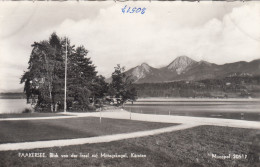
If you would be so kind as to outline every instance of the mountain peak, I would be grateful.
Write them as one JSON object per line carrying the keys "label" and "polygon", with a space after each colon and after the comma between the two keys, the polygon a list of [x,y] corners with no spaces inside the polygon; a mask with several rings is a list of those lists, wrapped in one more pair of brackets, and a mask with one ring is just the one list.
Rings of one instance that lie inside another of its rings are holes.
{"label": "mountain peak", "polygon": [[151,70],[151,67],[146,63],[142,63],[142,64],[138,66],[133,69],[132,74],[134,76],[138,79],[140,79],[146,77]]}
{"label": "mountain peak", "polygon": [[145,69],[147,71],[149,71],[150,67],[147,63],[143,63],[139,66]]}
{"label": "mountain peak", "polygon": [[183,59],[192,59],[187,56],[183,55],[178,57],[174,60]]}
{"label": "mountain peak", "polygon": [[196,62],[197,61],[195,61],[192,59],[186,56],[182,56],[178,57],[171,63],[166,67],[172,71],[176,71],[178,75],[182,73],[184,71],[185,71],[186,68]]}
{"label": "mountain peak", "polygon": [[172,63],[175,62],[181,62],[179,61],[188,62],[195,62],[195,61],[187,56],[183,55],[185,56],[180,56],[175,59]]}

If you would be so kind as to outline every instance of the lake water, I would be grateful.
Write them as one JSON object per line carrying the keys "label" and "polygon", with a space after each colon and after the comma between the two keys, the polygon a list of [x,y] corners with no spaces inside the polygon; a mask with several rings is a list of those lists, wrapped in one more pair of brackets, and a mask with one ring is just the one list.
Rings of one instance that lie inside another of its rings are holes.
{"label": "lake water", "polygon": [[31,108],[31,105],[30,104],[26,104],[26,99],[0,99],[0,114],[5,113],[20,113],[26,108]]}
{"label": "lake water", "polygon": [[[136,102],[132,105],[133,104],[126,104],[124,108],[129,111],[138,113],[151,114],[174,115],[189,116],[204,117],[225,118],[230,119],[249,120],[260,121],[260,101],[159,101],[161,102],[155,101],[149,101],[145,102],[143,101],[141,102]],[[0,113],[20,113],[26,108],[31,108],[31,104],[26,104],[26,99],[0,99]]]}
{"label": "lake water", "polygon": [[170,115],[191,116],[202,117],[223,118],[232,119],[247,120],[260,121],[260,101],[167,101],[150,101],[144,102],[138,102],[133,104],[126,104],[124,108],[129,111],[138,113],[151,114]]}

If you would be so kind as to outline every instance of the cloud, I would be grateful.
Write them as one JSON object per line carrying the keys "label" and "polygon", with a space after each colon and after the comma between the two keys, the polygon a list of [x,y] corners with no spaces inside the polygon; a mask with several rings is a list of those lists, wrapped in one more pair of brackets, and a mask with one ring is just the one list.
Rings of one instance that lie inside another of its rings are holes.
{"label": "cloud", "polygon": [[[0,73],[6,73],[0,77],[6,81],[3,87],[8,87],[11,82],[13,87],[18,87],[19,79],[16,77],[17,83],[13,83],[12,77],[7,77],[7,70],[14,74],[13,77],[21,75],[27,66],[31,50],[31,44],[35,41],[46,40],[53,31],[57,32],[61,36],[68,36],[73,44],[79,45],[83,45],[89,50],[89,54],[100,74],[107,76],[111,74],[116,64],[120,64],[128,69],[145,62],[155,67],[161,67],[166,65],[179,55],[186,55],[198,61],[202,59],[219,64],[244,60],[248,61],[259,58],[260,18],[260,4],[255,2],[242,3],[238,2],[231,3],[213,2],[194,3],[188,2],[133,2],[121,3],[107,2],[97,3],[91,2],[80,5],[71,3],[64,3],[60,6],[56,3],[32,6],[32,10],[25,7],[20,7],[16,14],[12,16],[0,23],[0,27],[3,28],[2,35],[10,34],[18,29],[20,30],[8,37],[0,40],[0,64],[6,64],[0,67]],[[145,14],[123,14],[121,10],[125,5],[133,7],[135,6],[147,8]],[[1,16],[6,16],[11,5],[7,5],[5,10]],[[33,11],[36,11],[31,18],[30,15]],[[19,65],[15,69],[13,64]],[[17,28],[24,24],[23,28]],[[16,7],[12,5],[12,10]],[[24,13],[20,17],[19,13]]]}
{"label": "cloud", "polygon": [[[182,55],[190,56],[196,60],[205,59],[212,62],[221,64],[232,61],[259,59],[259,42],[253,38],[259,38],[259,26],[260,22],[255,22],[259,18],[260,5],[256,3],[250,3],[240,7],[235,8],[221,17],[214,17],[210,19],[201,16],[206,13],[197,11],[201,9],[195,5],[188,5],[184,7],[185,11],[176,13],[173,9],[179,6],[171,3],[159,7],[151,6],[157,12],[150,11],[148,5],[147,11],[144,15],[118,14],[123,5],[114,5],[108,8],[100,10],[97,17],[93,20],[85,19],[79,21],[65,20],[56,30],[62,34],[68,34],[71,38],[84,45],[90,50],[90,55],[97,65],[101,73],[107,75],[112,72],[114,66],[119,63],[129,68],[137,65],[143,62],[147,62],[156,67],[165,65],[171,61],[176,57]],[[197,13],[197,17],[194,16],[189,19],[190,14],[184,13],[187,9],[191,9],[191,7],[196,8],[190,13]],[[189,26],[186,21],[194,21]],[[195,24],[197,19],[200,24]],[[173,11],[170,15],[168,11]],[[183,15],[181,19],[179,15]]]}

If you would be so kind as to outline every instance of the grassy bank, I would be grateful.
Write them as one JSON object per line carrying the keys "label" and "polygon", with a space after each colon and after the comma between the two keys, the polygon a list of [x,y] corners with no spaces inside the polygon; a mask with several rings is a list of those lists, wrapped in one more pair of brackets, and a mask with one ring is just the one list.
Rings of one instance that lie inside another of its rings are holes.
{"label": "grassy bank", "polygon": [[65,139],[81,138],[115,134],[132,132],[148,130],[155,129],[172,126],[177,124],[163,123],[147,122],[128,120],[112,119],[106,118],[102,118],[101,123],[99,118],[89,117],[85,118],[75,118],[48,120],[35,120],[13,121],[0,121],[0,143],[8,143],[19,142],[44,140]]}
{"label": "grassy bank", "polygon": [[[26,151],[18,151],[0,152],[0,163],[3,166],[109,166],[113,167],[118,166],[143,166],[151,167],[168,166],[217,166],[222,167],[226,166],[230,167],[235,166],[259,166],[260,146],[260,130],[254,130],[223,127],[205,126],[201,126],[195,128],[153,136],[119,141],[108,143],[94,144],[90,144],[57,148],[41,149],[37,149]],[[73,157],[65,158],[48,158],[49,153],[66,154],[70,156],[72,153],[77,154],[99,154],[97,158],[92,157],[86,158],[71,158]],[[239,155],[246,154],[248,158],[234,159],[224,159],[226,160],[212,158],[212,153],[220,155],[237,154]],[[47,158],[19,158],[17,153],[31,153],[34,152],[39,152],[47,154]],[[127,158],[108,158],[100,157],[100,153],[115,154],[122,154],[127,153],[129,157]],[[130,157],[131,153],[146,155],[146,157],[141,158],[136,158]]]}

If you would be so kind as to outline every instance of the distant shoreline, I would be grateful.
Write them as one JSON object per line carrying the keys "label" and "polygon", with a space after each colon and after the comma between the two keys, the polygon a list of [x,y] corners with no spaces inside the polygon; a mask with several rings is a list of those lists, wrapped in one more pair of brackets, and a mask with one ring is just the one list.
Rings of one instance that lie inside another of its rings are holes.
{"label": "distant shoreline", "polygon": [[[260,103],[260,98],[179,98],[169,97],[171,98],[163,97],[141,97],[136,100],[136,102],[170,102],[174,101],[176,102],[181,101],[179,102],[186,101],[195,101],[193,102],[199,101],[203,102],[201,101],[207,102],[207,101],[211,102],[216,101],[226,101],[230,102],[235,101],[233,102],[244,101],[259,101]],[[8,93],[8,95],[6,95],[2,93],[0,93],[0,99],[26,99],[25,95],[22,93]],[[132,102],[128,102],[126,103],[130,103]],[[10,95],[11,94],[13,95]]]}
{"label": "distant shoreline", "polygon": [[24,97],[1,97],[0,95],[0,99],[27,99]]}
{"label": "distant shoreline", "polygon": [[8,92],[4,93],[0,93],[0,99],[26,99],[26,97],[24,93],[22,92],[15,92],[17,93],[11,92]]}
{"label": "distant shoreline", "polygon": [[181,101],[179,102],[184,101],[195,101],[193,102],[199,101],[203,102],[208,101],[212,102],[217,101],[224,101],[222,102],[226,101],[230,102],[235,101],[235,102],[244,101],[257,101],[255,102],[259,101],[260,103],[260,98],[174,98],[170,97],[172,98],[162,97],[149,97],[145,98],[138,98],[136,102],[167,102],[167,101],[170,102],[174,101],[176,102]]}

